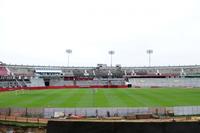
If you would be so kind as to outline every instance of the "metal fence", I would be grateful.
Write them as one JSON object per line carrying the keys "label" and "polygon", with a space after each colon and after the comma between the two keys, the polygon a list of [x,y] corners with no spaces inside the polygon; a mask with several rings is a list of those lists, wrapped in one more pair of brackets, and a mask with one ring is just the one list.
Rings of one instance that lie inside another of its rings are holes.
{"label": "metal fence", "polygon": [[44,116],[44,108],[0,108],[0,115],[13,116],[20,116],[24,117],[22,116],[31,117],[36,117],[43,118]]}
{"label": "metal fence", "polygon": [[44,116],[45,118],[49,118],[53,117],[54,113],[57,112],[62,112],[66,115],[78,115],[90,117],[103,116],[103,117],[108,115],[108,112],[110,116],[124,116],[136,114],[148,114],[152,112],[149,112],[148,108],[45,108],[44,112]]}
{"label": "metal fence", "polygon": [[0,115],[15,116],[37,117],[40,118],[53,118],[56,112],[60,112],[64,114],[65,116],[72,115],[79,115],[89,117],[93,117],[100,116],[104,117],[109,115],[110,116],[128,116],[144,114],[152,114],[163,115],[174,114],[174,116],[179,116],[196,115],[200,115],[200,106],[181,106],[177,107],[145,107],[125,108],[0,108]]}

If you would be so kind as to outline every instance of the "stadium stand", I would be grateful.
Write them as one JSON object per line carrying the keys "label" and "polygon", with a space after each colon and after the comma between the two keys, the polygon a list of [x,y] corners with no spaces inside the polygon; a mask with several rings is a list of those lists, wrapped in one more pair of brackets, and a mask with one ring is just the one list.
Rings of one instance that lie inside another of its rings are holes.
{"label": "stadium stand", "polygon": [[0,66],[0,76],[9,76],[10,74],[9,70],[5,67],[4,66]]}
{"label": "stadium stand", "polygon": [[80,69],[74,69],[73,72],[75,77],[85,77],[84,72],[84,70]]}
{"label": "stadium stand", "polygon": [[173,68],[171,69],[159,69],[159,72],[163,75],[172,75],[179,76],[181,72],[181,69],[179,68]]}
{"label": "stadium stand", "polygon": [[109,70],[107,69],[96,69],[95,72],[97,78],[108,78],[109,77],[108,72],[109,74]]}
{"label": "stadium stand", "polygon": [[67,69],[63,69],[62,71],[65,77],[74,77],[74,74],[72,70]]}
{"label": "stadium stand", "polygon": [[51,79],[50,82],[50,86],[74,86],[74,82],[71,80],[66,80],[68,81],[61,79]]}
{"label": "stadium stand", "polygon": [[116,70],[111,70],[112,76],[114,78],[123,78],[124,72],[120,69],[114,69]]}
{"label": "stadium stand", "polygon": [[196,66],[177,66],[143,67],[121,67],[121,65],[114,67],[108,67],[106,64],[95,67],[72,67],[50,66],[39,66],[17,65],[9,65],[1,63],[0,66],[0,87],[6,88],[15,87],[51,86],[77,86],[75,85],[84,86],[93,86],[97,85],[101,86],[110,85],[123,85],[130,84],[133,86],[140,86],[149,87],[153,86],[168,87],[200,87],[200,66],[194,65]]}
{"label": "stadium stand", "polygon": [[133,79],[129,79],[129,80],[132,85],[132,86],[149,87],[200,87],[200,78],[131,78]]}
{"label": "stadium stand", "polygon": [[43,79],[41,78],[33,78],[30,80],[30,84],[27,84],[28,87],[36,87],[34,86],[39,87],[42,86],[40,87],[45,86],[45,83]]}
{"label": "stadium stand", "polygon": [[32,77],[34,76],[34,69],[25,68],[15,67],[10,67],[9,69],[13,75],[18,76]]}

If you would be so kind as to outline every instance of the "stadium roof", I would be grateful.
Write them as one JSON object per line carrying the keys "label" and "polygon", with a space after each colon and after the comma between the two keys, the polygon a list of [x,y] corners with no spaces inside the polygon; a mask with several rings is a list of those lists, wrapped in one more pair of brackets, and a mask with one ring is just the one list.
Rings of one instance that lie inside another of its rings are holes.
{"label": "stadium roof", "polygon": [[62,73],[62,71],[60,70],[35,70],[36,73]]}

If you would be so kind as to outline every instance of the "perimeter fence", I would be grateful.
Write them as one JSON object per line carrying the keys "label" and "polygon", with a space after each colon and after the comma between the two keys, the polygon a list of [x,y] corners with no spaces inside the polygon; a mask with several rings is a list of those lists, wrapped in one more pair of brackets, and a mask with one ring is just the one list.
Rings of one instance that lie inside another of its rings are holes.
{"label": "perimeter fence", "polygon": [[0,108],[0,115],[11,116],[25,117],[42,118],[52,118],[54,117],[56,113],[61,113],[65,115],[66,116],[72,115],[90,117],[95,117],[100,116],[104,117],[109,116],[111,117],[116,116],[128,116],[139,115],[148,114],[165,115],[181,116],[196,115],[200,115],[200,106],[181,106],[177,107],[145,107],[125,108]]}

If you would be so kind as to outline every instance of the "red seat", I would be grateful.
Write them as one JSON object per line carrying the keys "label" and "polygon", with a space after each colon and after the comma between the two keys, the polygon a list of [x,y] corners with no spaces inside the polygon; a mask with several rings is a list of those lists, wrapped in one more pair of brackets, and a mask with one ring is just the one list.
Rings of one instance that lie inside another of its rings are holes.
{"label": "red seat", "polygon": [[8,76],[9,74],[8,70],[4,67],[0,66],[0,76]]}

